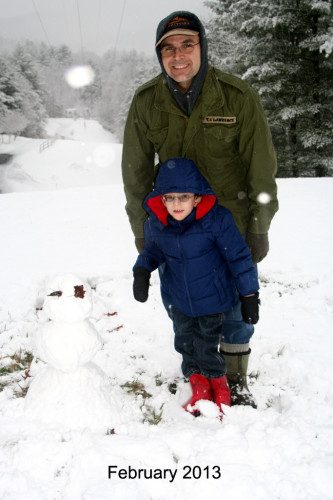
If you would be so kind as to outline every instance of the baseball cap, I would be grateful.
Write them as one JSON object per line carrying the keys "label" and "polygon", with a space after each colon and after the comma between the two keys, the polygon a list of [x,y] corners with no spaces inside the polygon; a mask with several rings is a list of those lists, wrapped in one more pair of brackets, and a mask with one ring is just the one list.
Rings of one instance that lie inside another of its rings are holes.
{"label": "baseball cap", "polygon": [[155,48],[165,39],[170,36],[179,35],[183,34],[186,35],[195,36],[199,34],[199,27],[195,19],[190,17],[180,16],[177,15],[169,21],[166,27],[161,36],[157,42]]}

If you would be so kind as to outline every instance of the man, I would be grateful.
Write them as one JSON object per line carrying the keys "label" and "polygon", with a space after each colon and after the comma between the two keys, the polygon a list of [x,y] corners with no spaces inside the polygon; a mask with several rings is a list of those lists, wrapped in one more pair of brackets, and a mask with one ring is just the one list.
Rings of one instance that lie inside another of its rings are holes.
{"label": "man", "polygon": [[[258,96],[252,87],[240,79],[208,65],[207,42],[204,27],[196,15],[186,11],[179,11],[171,14],[159,23],[156,35],[156,52],[163,73],[136,90],[128,116],[124,134],[122,166],[124,186],[127,201],[126,208],[139,252],[143,251],[144,241],[143,223],[147,216],[142,206],[143,200],[152,189],[159,165],[171,158],[184,157],[194,161],[217,195],[219,203],[230,210],[251,251],[254,265],[259,262],[269,253],[268,232],[271,221],[278,207],[275,177],[277,167],[275,154],[268,124]],[[250,350],[249,343],[254,331],[254,326],[242,322],[240,298],[235,297],[235,306],[227,313],[223,328],[220,349],[226,360],[227,374],[233,404],[248,404],[256,408],[255,400],[247,388],[246,374]]]}

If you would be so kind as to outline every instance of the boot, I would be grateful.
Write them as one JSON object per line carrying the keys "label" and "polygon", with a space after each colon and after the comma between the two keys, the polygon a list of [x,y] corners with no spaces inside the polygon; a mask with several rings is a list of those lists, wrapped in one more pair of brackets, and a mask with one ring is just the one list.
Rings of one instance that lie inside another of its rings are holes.
{"label": "boot", "polygon": [[209,380],[213,395],[213,399],[214,403],[218,406],[222,413],[221,403],[228,406],[231,406],[231,398],[230,391],[227,380],[226,376],[223,377],[215,379],[211,379]]}
{"label": "boot", "polygon": [[251,350],[250,349],[246,352],[242,353],[227,353],[220,351],[226,361],[227,373],[227,378],[231,393],[231,405],[247,405],[257,409],[257,405],[254,397],[249,390],[247,383],[247,372],[248,362]]}
{"label": "boot", "polygon": [[200,374],[193,374],[189,379],[191,385],[192,391],[192,398],[184,405],[184,409],[196,417],[200,415],[200,412],[197,410],[192,408],[196,402],[203,399],[206,400],[211,400],[212,396],[211,387],[208,380]]}

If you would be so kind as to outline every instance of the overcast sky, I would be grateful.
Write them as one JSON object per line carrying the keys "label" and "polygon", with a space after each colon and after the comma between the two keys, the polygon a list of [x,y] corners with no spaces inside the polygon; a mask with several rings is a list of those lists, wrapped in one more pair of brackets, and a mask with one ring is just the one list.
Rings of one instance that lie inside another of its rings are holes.
{"label": "overcast sky", "polygon": [[135,49],[150,54],[154,54],[154,47],[156,28],[159,21],[175,10],[187,10],[197,14],[203,21],[211,16],[211,10],[204,6],[204,0],[0,0],[0,37],[18,40],[27,39],[41,41],[51,45],[67,44],[73,51],[90,50],[102,54],[109,49]]}

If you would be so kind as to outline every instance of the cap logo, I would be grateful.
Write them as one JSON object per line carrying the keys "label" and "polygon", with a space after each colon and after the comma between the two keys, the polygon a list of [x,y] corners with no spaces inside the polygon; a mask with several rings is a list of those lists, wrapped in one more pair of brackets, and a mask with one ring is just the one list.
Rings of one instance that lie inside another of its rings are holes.
{"label": "cap logo", "polygon": [[188,19],[177,16],[171,20],[168,24],[167,26],[168,28],[183,27],[189,26],[190,23]]}

